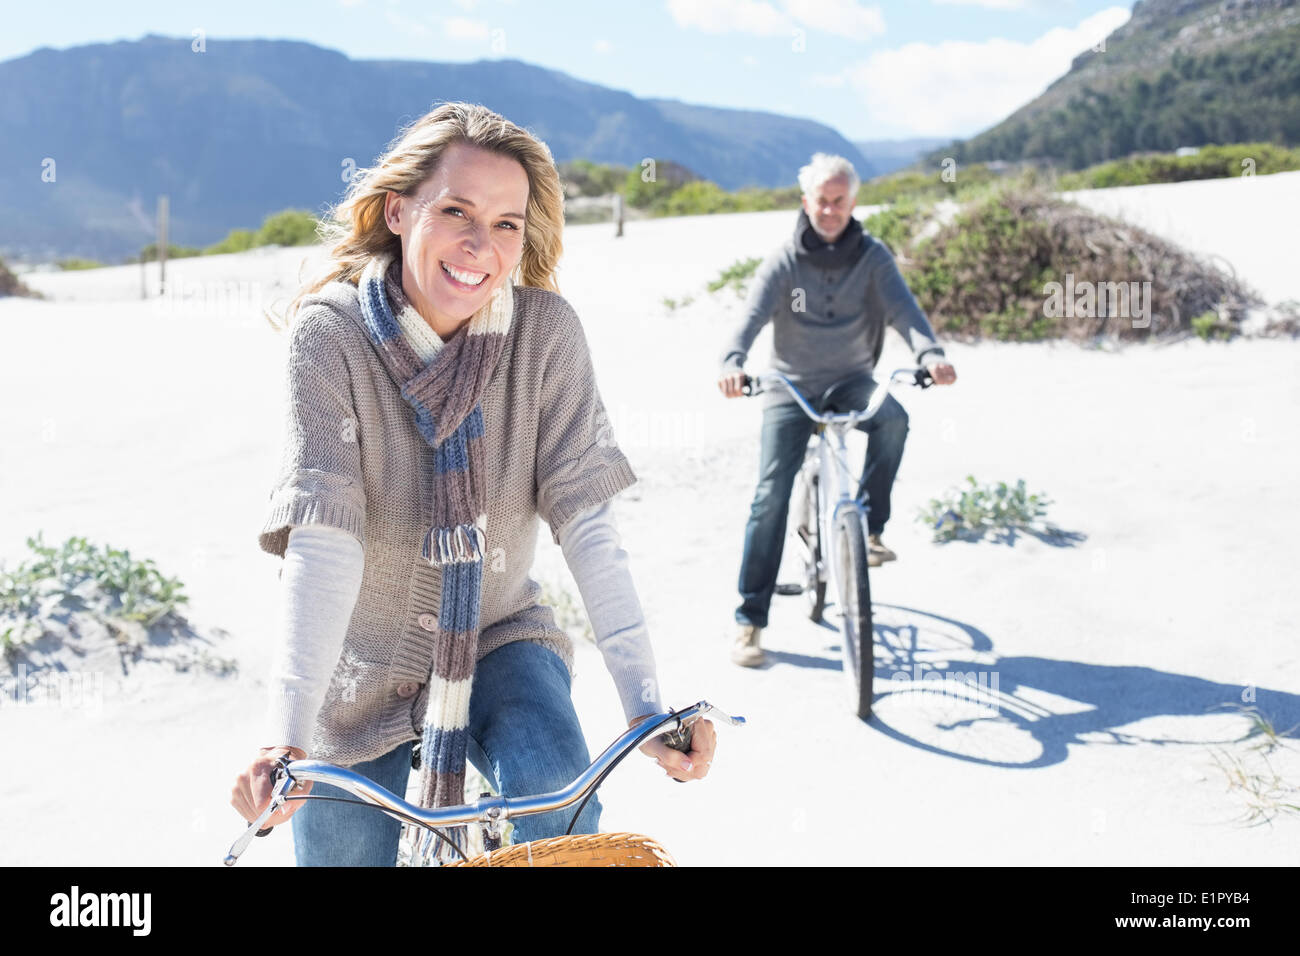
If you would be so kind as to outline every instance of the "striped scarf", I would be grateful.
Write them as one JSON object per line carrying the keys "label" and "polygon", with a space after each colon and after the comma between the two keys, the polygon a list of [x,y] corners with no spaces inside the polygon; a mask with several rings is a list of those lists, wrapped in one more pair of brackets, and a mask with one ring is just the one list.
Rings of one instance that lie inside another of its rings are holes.
{"label": "striped scarf", "polygon": [[[437,347],[427,366],[400,327],[396,314],[425,325],[402,291],[400,255],[387,254],[373,258],[365,267],[358,284],[360,302],[370,340],[414,413],[416,426],[431,448],[434,470],[430,526],[423,539],[422,557],[441,569],[441,600],[421,746],[420,805],[427,808],[463,803],[467,747],[469,703],[479,635],[479,609],[486,522],[482,448],[484,426],[480,401],[505,343],[513,312],[513,287],[509,277],[460,332],[445,342],[430,330],[430,339]],[[457,841],[463,841],[463,828],[457,828]]]}

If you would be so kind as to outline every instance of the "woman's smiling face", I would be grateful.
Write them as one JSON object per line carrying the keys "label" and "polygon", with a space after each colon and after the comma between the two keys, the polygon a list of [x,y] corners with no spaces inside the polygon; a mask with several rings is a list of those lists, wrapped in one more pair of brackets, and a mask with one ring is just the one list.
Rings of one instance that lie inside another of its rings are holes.
{"label": "woman's smiling face", "polygon": [[403,288],[411,303],[444,340],[488,302],[494,290],[502,285],[521,259],[529,184],[525,170],[518,160],[459,141],[446,149],[436,169],[410,197],[390,193],[385,203],[385,216],[390,229],[401,237],[403,264]]}

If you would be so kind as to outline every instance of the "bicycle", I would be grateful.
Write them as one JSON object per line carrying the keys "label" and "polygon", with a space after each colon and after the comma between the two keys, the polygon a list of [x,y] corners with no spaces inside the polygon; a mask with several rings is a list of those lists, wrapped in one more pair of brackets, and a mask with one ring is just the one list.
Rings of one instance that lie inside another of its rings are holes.
{"label": "bicycle", "polygon": [[[792,515],[796,523],[796,537],[802,546],[803,582],[801,589],[808,598],[810,619],[822,622],[828,582],[834,585],[841,614],[841,648],[846,698],[857,717],[869,720],[873,696],[874,642],[868,567],[867,528],[868,500],[859,501],[851,491],[858,483],[847,463],[846,435],[852,428],[876,415],[899,377],[924,389],[934,383],[930,373],[922,367],[897,368],[873,393],[865,409],[839,413],[817,413],[786,376],[777,373],[745,378],[741,389],[745,395],[758,395],[777,384],[785,387],[805,414],[816,424],[796,480],[792,496]],[[837,383],[823,393],[823,406],[831,391],[843,383]],[[827,562],[827,541],[831,546]]]}
{"label": "bicycle", "polygon": [[[676,866],[671,856],[659,843],[641,834],[625,833],[574,834],[570,833],[588,799],[623,758],[652,736],[663,735],[666,745],[689,753],[693,724],[710,712],[733,726],[743,726],[746,718],[729,716],[704,700],[689,707],[644,719],[614,740],[581,774],[562,789],[545,794],[509,798],[485,794],[475,803],[429,809],[415,806],[355,771],[315,759],[295,760],[286,755],[280,758],[272,778],[272,797],[267,807],[233,844],[222,862],[233,866],[255,837],[267,837],[274,828],[261,825],[288,800],[338,800],[373,807],[407,825],[402,837],[423,836],[412,857],[414,865],[508,866],[513,865],[631,865]],[[503,825],[512,817],[560,810],[581,799],[564,835],[501,849]],[[440,828],[470,825],[480,826],[485,852],[471,858],[454,838]],[[300,782],[320,782],[344,790],[359,800],[311,794],[290,796]],[[460,859],[447,862],[455,853]]]}

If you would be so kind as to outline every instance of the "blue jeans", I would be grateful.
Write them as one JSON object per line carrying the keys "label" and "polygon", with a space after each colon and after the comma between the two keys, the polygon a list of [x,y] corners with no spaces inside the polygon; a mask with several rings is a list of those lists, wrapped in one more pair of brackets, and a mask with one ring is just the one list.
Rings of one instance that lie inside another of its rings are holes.
{"label": "blue jeans", "polygon": [[[545,793],[566,786],[591,763],[588,751],[570,696],[570,678],[566,666],[554,652],[534,642],[520,640],[495,649],[476,664],[470,700],[468,755],[470,761],[506,798]],[[311,799],[317,794],[357,799],[343,790],[314,782],[311,795],[291,818],[297,866],[395,866],[402,824],[377,809]],[[406,796],[414,739],[377,758],[351,767],[399,796]],[[512,818],[514,844],[564,834],[577,804],[563,810]],[[572,831],[579,834],[597,833],[601,808],[597,794],[589,798]]]}
{"label": "blue jeans", "polygon": [[[738,587],[742,600],[735,613],[736,622],[766,628],[770,604],[783,552],[792,487],[813,431],[813,423],[797,404],[791,402],[765,408],[763,415],[759,476],[745,533]],[[908,429],[908,415],[901,404],[890,394],[873,418],[856,426],[868,435],[868,447],[856,497],[868,502],[868,531],[879,535],[890,516],[890,492],[900,464]],[[846,412],[864,408],[875,389],[875,381],[865,376],[836,385],[832,391],[809,402],[819,414],[830,410]]]}

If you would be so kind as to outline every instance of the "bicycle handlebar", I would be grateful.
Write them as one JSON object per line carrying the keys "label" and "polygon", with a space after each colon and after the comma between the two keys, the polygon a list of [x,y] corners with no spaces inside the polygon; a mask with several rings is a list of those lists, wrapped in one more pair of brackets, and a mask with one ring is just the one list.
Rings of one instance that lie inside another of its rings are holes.
{"label": "bicycle handlebar", "polygon": [[[875,415],[886,399],[890,390],[901,375],[906,376],[905,381],[925,389],[935,382],[927,368],[916,366],[895,369],[883,384],[877,386],[864,409],[847,413],[825,414],[816,412],[796,387],[785,375],[775,372],[759,376],[744,375],[742,393],[749,396],[760,394],[777,384],[784,386],[808,417],[821,424],[841,424],[852,426]],[[837,383],[826,390],[824,396],[842,383]]]}
{"label": "bicycle handlebar", "polygon": [[[286,755],[281,757],[272,777],[272,797],[266,808],[235,842],[224,859],[226,865],[233,865],[256,836],[267,836],[273,828],[261,828],[265,820],[282,807],[299,781],[323,783],[343,790],[395,818],[431,829],[477,822],[499,824],[510,817],[548,812],[564,808],[582,798],[625,755],[648,738],[661,734],[678,735],[690,730],[691,724],[710,713],[735,726],[745,725],[745,718],[731,716],[703,700],[682,710],[653,715],[630,728],[608,746],[581,774],[562,789],[546,794],[512,798],[499,796],[482,798],[474,803],[430,809],[416,806],[352,770],[317,760],[292,760]],[[676,742],[678,750],[685,740],[679,735]],[[313,799],[309,795],[295,799]]]}

